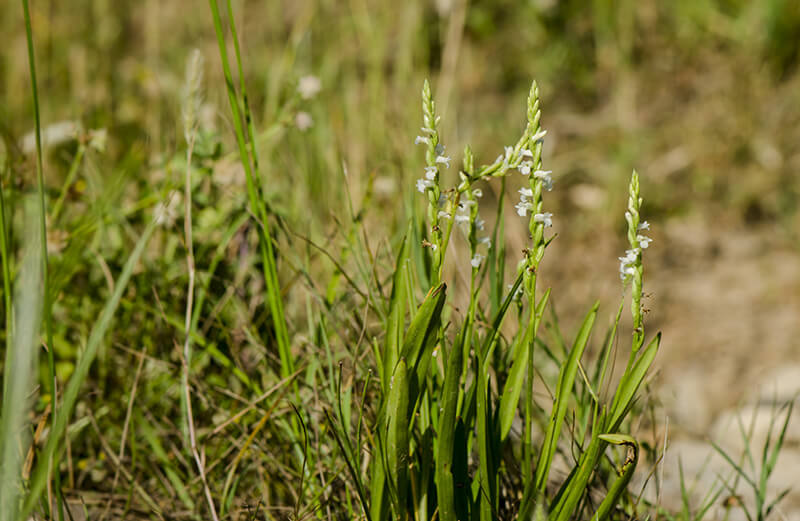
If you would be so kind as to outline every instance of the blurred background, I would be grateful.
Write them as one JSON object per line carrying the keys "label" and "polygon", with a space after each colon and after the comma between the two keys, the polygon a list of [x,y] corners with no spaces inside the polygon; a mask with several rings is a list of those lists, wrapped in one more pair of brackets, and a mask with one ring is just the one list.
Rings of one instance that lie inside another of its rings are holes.
{"label": "blurred background", "polygon": [[[286,242],[298,233],[324,244],[348,216],[345,200],[354,201],[375,245],[398,240],[413,206],[423,203],[413,189],[423,164],[422,152],[412,144],[421,124],[420,91],[424,78],[431,78],[448,152],[458,164],[464,144],[471,144],[481,164],[491,162],[525,127],[525,97],[534,78],[540,86],[546,140],[543,165],[554,172],[555,189],[545,195],[557,235],[542,264],[544,284],[553,286],[555,307],[569,332],[598,295],[609,321],[621,293],[617,257],[624,254],[624,209],[631,169],[641,173],[644,210],[654,241],[645,254],[648,329],[665,333],[651,387],[678,439],[705,440],[713,432],[725,432],[726,411],[759,393],[793,396],[800,378],[800,2],[792,0],[592,0],[467,0],[234,1],[254,122],[259,132],[261,171],[272,208],[283,217]],[[206,90],[197,155],[214,175],[199,181],[197,249],[213,252],[225,226],[244,206],[243,177],[234,155],[233,135],[211,16],[204,2],[144,0],[37,0],[31,5],[43,127],[51,132],[44,171],[50,197],[61,203],[50,224],[63,378],[70,373],[75,344],[99,309],[95,297],[106,292],[107,268],[116,273],[132,244],[137,210],[154,208],[182,178],[181,90],[187,58],[194,47],[205,55]],[[12,198],[36,190],[30,132],[33,126],[25,36],[20,5],[7,1],[0,24],[5,41],[0,57],[0,160],[6,165],[2,180]],[[179,218],[162,208],[174,233],[160,235],[140,270],[134,293],[180,310],[183,272]],[[132,293],[123,308],[114,348],[105,360],[162,340],[165,326],[143,320],[147,312]],[[514,260],[526,242],[524,226],[511,210],[507,217],[509,257]],[[105,138],[84,151],[78,170],[73,172],[81,135]],[[320,87],[295,100],[299,80],[313,75]],[[233,323],[258,313],[258,304],[244,299]],[[499,184],[485,186],[485,205],[497,200]],[[101,363],[100,375],[111,380],[116,369]],[[508,197],[515,198],[518,186],[508,183]],[[242,341],[234,331],[229,345]]]}

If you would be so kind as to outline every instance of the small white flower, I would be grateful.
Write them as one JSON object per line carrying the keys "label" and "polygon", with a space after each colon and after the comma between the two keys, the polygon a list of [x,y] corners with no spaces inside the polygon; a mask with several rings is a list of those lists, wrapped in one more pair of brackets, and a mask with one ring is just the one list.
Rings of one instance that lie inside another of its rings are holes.
{"label": "small white flower", "polygon": [[637,231],[648,230],[650,229],[650,224],[647,222],[649,221],[643,221],[638,225],[637,230]]}
{"label": "small white flower", "polygon": [[533,210],[533,206],[530,202],[526,201],[521,201],[515,205],[515,207],[519,216],[524,217],[527,215],[527,212]]}
{"label": "small white flower", "polygon": [[433,186],[432,182],[426,179],[418,179],[416,182],[416,187],[419,192],[424,193],[427,189],[428,188]]}
{"label": "small white flower", "polygon": [[541,223],[546,227],[552,227],[552,213],[548,212],[538,213],[534,215],[534,222]]}
{"label": "small white flower", "polygon": [[524,157],[533,158],[533,153],[528,149],[522,149],[520,152],[520,157]]}
{"label": "small white flower", "polygon": [[513,147],[509,146],[505,146],[504,148],[505,152],[505,157],[506,159],[510,159],[513,153]]}
{"label": "small white flower", "polygon": [[548,171],[537,170],[533,174],[535,178],[542,180],[545,189],[551,192],[553,185],[552,176],[551,178],[552,171],[548,170]]}
{"label": "small white flower", "polygon": [[476,253],[472,258],[470,262],[473,267],[474,268],[478,268],[480,265],[483,259],[483,255],[479,254],[481,253]]}
{"label": "small white flower", "polygon": [[445,151],[445,146],[438,142],[435,148],[435,153],[439,156],[443,156]]}
{"label": "small white flower", "polygon": [[425,144],[426,145],[430,145],[430,139],[426,137],[420,136],[416,136],[415,141],[415,145]]}
{"label": "small white flower", "polygon": [[456,224],[468,223],[470,220],[470,216],[465,214],[456,214],[454,219]]}
{"label": "small white flower", "polygon": [[623,282],[627,277],[635,275],[636,271],[634,267],[633,266],[621,265],[620,268],[620,277]]}
{"label": "small white flower", "polygon": [[481,198],[483,195],[482,190],[478,188],[477,188],[473,190],[473,196],[477,198]]}
{"label": "small white flower", "polygon": [[530,161],[524,161],[520,164],[519,168],[519,172],[524,176],[528,176],[531,173],[533,165],[534,164]]}
{"label": "small white flower", "polygon": [[649,245],[650,242],[652,242],[652,238],[645,236],[641,235],[637,235],[637,240],[639,244],[642,249],[647,249]]}
{"label": "small white flower", "polygon": [[300,78],[297,89],[300,95],[304,99],[312,99],[321,89],[321,83],[318,77],[311,75],[307,75]]}
{"label": "small white flower", "polygon": [[433,129],[428,127],[421,127],[421,131],[424,133],[432,135],[436,133],[437,132]]}
{"label": "small white flower", "polygon": [[427,180],[434,181],[437,173],[438,173],[438,169],[434,166],[427,166],[425,169],[425,176]]}
{"label": "small white flower", "polygon": [[478,244],[484,244],[488,247],[486,248],[491,248],[491,238],[487,236],[478,239]]}
{"label": "small white flower", "polygon": [[441,219],[450,219],[451,217],[451,216],[448,212],[444,211],[439,211],[438,216]]}
{"label": "small white flower", "polygon": [[297,128],[301,131],[305,131],[313,126],[313,119],[309,112],[301,111],[296,114],[295,120],[295,124]]}
{"label": "small white flower", "polygon": [[485,221],[479,216],[477,216],[474,222],[475,224],[476,229],[480,231],[483,231],[485,226]]}
{"label": "small white flower", "polygon": [[626,251],[626,256],[619,258],[621,262],[625,264],[629,264],[633,263],[637,260],[640,249],[630,249]]}
{"label": "small white flower", "polygon": [[625,257],[619,257],[620,263],[619,271],[621,280],[624,282],[628,276],[632,276],[636,273],[635,264],[641,251],[639,248],[626,250],[626,254]]}
{"label": "small white flower", "polygon": [[548,132],[545,130],[541,130],[535,134],[531,137],[531,142],[536,143],[542,141],[545,136]]}
{"label": "small white flower", "polygon": [[468,200],[463,200],[459,202],[459,208],[463,209],[467,209],[471,207],[476,205],[476,202],[472,200],[466,199]]}
{"label": "small white flower", "polygon": [[523,187],[523,188],[519,189],[518,191],[521,195],[522,200],[527,200],[524,198],[528,198],[533,197],[533,193],[531,189]]}
{"label": "small white flower", "polygon": [[440,155],[436,157],[435,162],[440,164],[444,164],[446,168],[449,168],[450,164],[450,157]]}

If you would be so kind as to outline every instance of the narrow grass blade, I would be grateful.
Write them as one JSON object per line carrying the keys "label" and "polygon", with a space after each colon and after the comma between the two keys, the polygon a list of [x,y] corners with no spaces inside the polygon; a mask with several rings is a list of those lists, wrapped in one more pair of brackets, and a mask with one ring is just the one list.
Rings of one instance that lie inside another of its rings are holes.
{"label": "narrow grass blade", "polygon": [[[370,514],[371,510],[368,507],[369,503],[362,486],[362,482],[359,476],[358,470],[353,465],[353,460],[348,453],[342,440],[341,434],[339,433],[338,428],[329,411],[326,410],[325,413],[329,429],[341,451],[344,456],[345,463],[351,476],[355,483],[358,496],[364,510],[367,521],[372,521]],[[375,466],[381,467],[380,464]]]}
{"label": "narrow grass blade", "polygon": [[[234,129],[241,161],[245,171],[247,193],[250,205],[259,222],[259,245],[263,266],[264,277],[267,289],[267,302],[272,316],[281,364],[281,376],[285,378],[294,372],[294,365],[284,313],[280,285],[278,279],[276,262],[266,205],[260,194],[253,165],[257,160],[253,153],[254,142],[248,149],[248,133],[250,129],[245,125],[234,84],[227,52],[227,46],[223,32],[218,3],[214,0],[209,0],[212,16],[217,37],[221,61],[226,83],[228,97],[233,119]],[[243,73],[237,43],[235,47],[240,77]],[[233,28],[234,22],[232,17],[230,23]]]}
{"label": "narrow grass blade", "polygon": [[139,423],[142,436],[150,449],[151,453],[160,464],[160,467],[175,490],[175,492],[186,508],[193,510],[195,505],[184,483],[184,479],[178,472],[163,446],[161,440],[153,427],[145,419],[140,419]]}

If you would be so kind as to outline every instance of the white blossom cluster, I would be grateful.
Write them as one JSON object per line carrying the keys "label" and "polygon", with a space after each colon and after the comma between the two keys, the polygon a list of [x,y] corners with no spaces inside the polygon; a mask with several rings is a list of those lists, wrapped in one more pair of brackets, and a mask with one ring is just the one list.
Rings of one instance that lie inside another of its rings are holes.
{"label": "white blossom cluster", "polygon": [[[528,211],[534,210],[534,205],[530,200],[533,196],[533,191],[529,188],[523,187],[518,191],[520,194],[520,201],[515,205],[518,215],[524,217],[526,216]],[[541,223],[546,227],[552,227],[552,213],[548,212],[538,213],[533,215],[534,222]]]}
{"label": "white blossom cluster", "polygon": [[[639,261],[639,256],[643,249],[647,249],[652,241],[652,238],[637,233],[637,239],[639,247],[626,250],[626,255],[623,257],[619,257],[620,265],[619,269],[620,277],[623,282],[636,273],[636,266]],[[637,231],[649,230],[650,226],[647,221],[643,221],[637,226]]]}
{"label": "white blossom cluster", "polygon": [[[424,193],[430,188],[434,186],[438,170],[437,166],[430,165],[425,167],[425,176],[416,181],[416,187],[419,192]],[[451,159],[447,156],[444,156],[445,148],[441,143],[438,143],[435,148],[436,155],[435,162],[438,166],[440,164],[449,169]],[[427,127],[421,127],[423,133],[429,135],[420,135],[416,137],[415,142],[416,146],[422,144],[428,146],[431,144],[431,138],[428,136],[436,133],[434,129]]]}

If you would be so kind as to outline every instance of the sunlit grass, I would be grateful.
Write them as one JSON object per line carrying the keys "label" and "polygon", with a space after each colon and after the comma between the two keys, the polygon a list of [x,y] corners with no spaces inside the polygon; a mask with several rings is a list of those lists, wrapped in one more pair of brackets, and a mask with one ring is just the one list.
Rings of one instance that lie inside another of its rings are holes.
{"label": "sunlit grass", "polygon": [[[0,516],[68,519],[78,497],[102,517],[443,519],[615,518],[657,512],[627,489],[633,472],[645,472],[635,426],[645,400],[641,392],[661,339],[647,330],[642,307],[646,214],[656,229],[687,191],[710,195],[721,174],[692,172],[684,188],[659,189],[642,155],[662,141],[677,146],[675,135],[630,119],[625,102],[632,75],[608,80],[609,71],[631,70],[646,43],[634,35],[641,15],[630,2],[615,8],[595,3],[587,14],[566,1],[548,9],[525,5],[506,21],[501,8],[482,3],[446,12],[413,1],[386,12],[366,3],[304,5],[284,16],[279,4],[257,7],[212,1],[196,17],[143,3],[143,58],[134,65],[118,56],[127,28],[108,5],[77,2],[74,11],[98,26],[68,57],[60,45],[45,47],[44,11],[25,12],[29,91],[10,90],[1,110],[36,140],[28,161],[6,127],[0,193],[5,357],[2,424],[3,476]],[[627,251],[619,253],[622,301],[611,309],[591,304],[573,331],[560,328],[553,305],[571,281],[546,289],[551,240],[567,240],[584,215],[563,211],[568,190],[581,177],[580,162],[599,167],[585,178],[608,194],[596,217],[618,231],[627,228]],[[755,25],[737,21],[753,8],[740,5],[723,14],[712,4],[678,2],[661,14],[670,21],[685,13],[744,46]],[[549,115],[608,97],[612,122],[597,114],[559,136],[543,132]],[[176,63],[184,63],[195,46],[204,50],[207,98],[180,95]],[[545,153],[545,146],[587,132],[600,135],[573,158]],[[773,506],[765,495],[767,472],[755,478],[737,468],[759,502],[752,519],[764,517]],[[56,144],[44,139],[53,114],[66,114],[82,123]],[[60,72],[81,86],[81,51],[91,55],[92,94],[63,89]],[[774,47],[793,22],[769,12],[770,32],[754,46]],[[688,50],[696,30],[674,22],[663,29]],[[711,501],[674,515],[693,520],[709,511]],[[23,200],[36,189],[38,217],[23,210]],[[779,52],[775,70],[789,70],[792,55]],[[169,44],[190,26],[191,46]],[[642,165],[643,202],[637,173],[627,176],[633,163]],[[773,466],[781,441],[763,452]],[[791,185],[780,211],[791,217]],[[489,74],[479,67],[484,53],[493,57]],[[36,65],[44,63],[47,81],[36,81]],[[542,100],[554,102],[542,115]]]}

